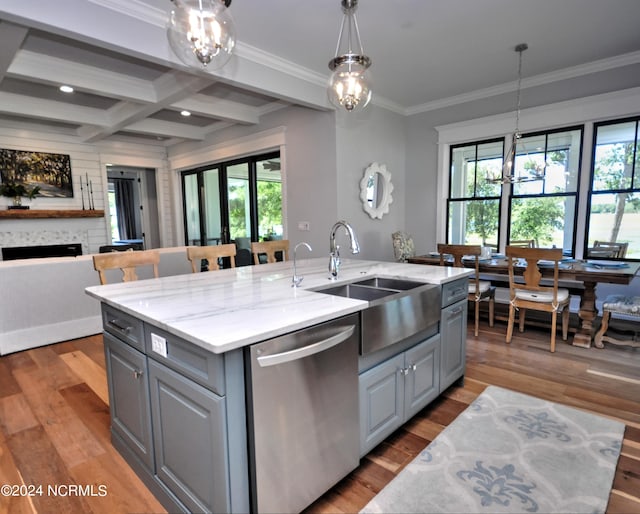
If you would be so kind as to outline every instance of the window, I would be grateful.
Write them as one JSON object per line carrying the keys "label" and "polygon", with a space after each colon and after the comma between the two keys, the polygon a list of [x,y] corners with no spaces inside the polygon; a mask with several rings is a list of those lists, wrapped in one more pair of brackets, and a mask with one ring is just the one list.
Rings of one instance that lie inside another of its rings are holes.
{"label": "window", "polygon": [[[594,258],[640,258],[640,170],[640,144],[638,138],[640,118],[594,124],[594,140],[590,190],[589,195],[588,236],[585,242],[585,255]],[[606,247],[618,250],[607,255]]]}
{"label": "window", "polygon": [[[515,176],[528,176],[527,170],[534,169],[545,172],[542,179],[503,185],[490,180],[502,174],[505,141],[501,139],[454,145],[450,147],[449,197],[447,201],[447,242],[454,244],[478,244],[490,246],[497,249],[500,239],[508,241],[534,239],[539,247],[562,247],[568,255],[574,253],[577,205],[582,137],[582,128],[577,127],[522,135],[519,141],[514,164]],[[507,204],[506,213],[501,208],[503,198]]]}
{"label": "window", "polygon": [[497,249],[498,238],[500,203],[500,185],[489,182],[488,178],[501,172],[504,141],[500,139],[491,141],[451,146],[450,194],[447,204],[447,241],[452,244],[477,244],[493,246]]}
{"label": "window", "polygon": [[514,164],[516,171],[535,168],[544,172],[543,179],[513,183],[509,208],[508,233],[508,241],[534,239],[538,247],[552,247],[563,248],[566,254],[570,255],[574,253],[580,161],[582,142],[582,128],[570,128],[557,131],[547,131],[523,136],[519,142]]}

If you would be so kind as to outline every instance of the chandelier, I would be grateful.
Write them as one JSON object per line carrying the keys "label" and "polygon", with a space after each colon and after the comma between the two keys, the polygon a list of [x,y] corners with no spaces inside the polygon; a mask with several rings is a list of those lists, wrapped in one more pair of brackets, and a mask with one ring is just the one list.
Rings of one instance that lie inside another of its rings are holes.
{"label": "chandelier", "polygon": [[503,160],[502,174],[499,176],[487,176],[487,182],[503,184],[507,184],[536,181],[544,179],[545,175],[545,167],[531,159],[525,159],[521,170],[515,170],[515,162],[518,148],[518,144],[522,136],[519,129],[519,125],[521,102],[522,62],[522,53],[529,48],[525,42],[516,46],[515,50],[518,54],[517,106],[515,130],[511,137],[510,146]]}
{"label": "chandelier", "polygon": [[175,6],[170,15],[167,27],[167,37],[172,49],[182,62],[189,66],[204,67],[211,69],[220,68],[226,64],[230,58],[234,48],[236,39],[234,22],[227,8],[231,4],[231,0],[172,0]]}
{"label": "chandelier", "polygon": [[[362,110],[369,102],[372,94],[370,80],[367,71],[371,64],[370,58],[365,55],[361,41],[355,13],[357,6],[358,0],[341,0],[342,9],[344,13],[338,39],[335,56],[329,63],[329,67],[332,71],[328,86],[328,97],[332,104],[339,108],[344,108],[348,112]],[[343,37],[346,28],[346,36],[345,47],[343,47]],[[354,48],[359,52],[354,54]],[[355,41],[358,46],[353,46]]]}

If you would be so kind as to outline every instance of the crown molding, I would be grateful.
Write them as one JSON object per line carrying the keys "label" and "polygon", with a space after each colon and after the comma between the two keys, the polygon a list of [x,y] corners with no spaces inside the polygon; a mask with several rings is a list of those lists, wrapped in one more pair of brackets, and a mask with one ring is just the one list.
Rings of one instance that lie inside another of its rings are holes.
{"label": "crown molding", "polygon": [[[637,51],[572,67],[523,79],[521,85],[522,89],[530,88],[600,72],[625,66],[636,64],[640,62],[640,51]],[[442,99],[408,108],[404,111],[407,116],[435,110],[511,92],[517,90],[517,80],[508,83]]]}

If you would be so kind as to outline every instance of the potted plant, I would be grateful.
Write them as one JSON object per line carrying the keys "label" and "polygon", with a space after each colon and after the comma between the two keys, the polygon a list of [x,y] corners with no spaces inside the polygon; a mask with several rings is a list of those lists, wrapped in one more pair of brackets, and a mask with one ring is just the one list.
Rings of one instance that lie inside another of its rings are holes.
{"label": "potted plant", "polygon": [[29,208],[22,206],[22,197],[32,199],[39,194],[40,188],[38,185],[31,188],[26,187],[24,184],[13,181],[7,181],[0,184],[0,195],[14,199],[13,200],[13,205],[8,208]]}

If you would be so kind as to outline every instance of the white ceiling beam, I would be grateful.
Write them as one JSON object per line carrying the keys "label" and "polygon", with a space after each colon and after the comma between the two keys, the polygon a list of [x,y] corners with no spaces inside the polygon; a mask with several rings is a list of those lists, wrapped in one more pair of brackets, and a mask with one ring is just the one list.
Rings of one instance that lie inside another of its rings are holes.
{"label": "white ceiling beam", "polygon": [[259,121],[259,109],[235,102],[223,99],[212,97],[206,95],[198,94],[180,101],[173,104],[173,107],[179,110],[187,110],[194,114],[198,114],[217,118],[243,124],[257,124]]}
{"label": "white ceiling beam", "polygon": [[159,111],[171,105],[174,101],[183,99],[184,97],[209,86],[212,81],[201,77],[190,76],[182,73],[172,71],[165,74],[153,82],[153,95],[156,103],[142,105],[125,102],[121,102],[108,110],[107,116],[109,123],[100,127],[82,127],[78,130],[78,134],[86,142],[96,142],[122,130],[127,130],[129,125],[134,124]]}
{"label": "white ceiling beam", "polygon": [[0,21],[0,82],[5,77],[10,66],[21,46],[27,34],[27,29],[13,24],[2,21]]}
{"label": "white ceiling beam", "polygon": [[80,106],[49,100],[25,96],[12,93],[0,92],[0,112],[10,114],[64,122],[72,124],[86,125],[102,125],[106,123],[106,117],[103,110],[88,107]]}
{"label": "white ceiling beam", "polygon": [[153,119],[145,119],[127,126],[125,131],[150,135],[169,137],[175,137],[193,140],[204,140],[206,134],[201,127],[195,127],[179,123]]}
{"label": "white ceiling beam", "polygon": [[126,75],[101,69],[96,67],[73,62],[20,49],[13,62],[9,67],[8,73],[15,77],[37,81],[50,84],[68,84],[78,90],[102,96],[124,100],[129,100],[144,103],[153,102],[155,98],[155,90],[151,82]]}
{"label": "white ceiling beam", "polygon": [[[97,2],[70,0],[58,0],[54,2],[38,2],[37,6],[23,0],[3,0],[0,9],[0,17],[74,38],[128,55],[168,66],[177,69],[187,69],[172,52],[167,41],[165,25],[157,22],[155,17],[144,17],[137,13],[126,12],[124,17],[110,2],[100,6]],[[237,50],[231,61],[220,70],[189,70],[204,76],[215,77],[231,84],[312,108],[331,109],[326,93],[326,78],[320,75],[239,42],[236,46]],[[157,10],[159,18],[166,16],[166,11]]]}

